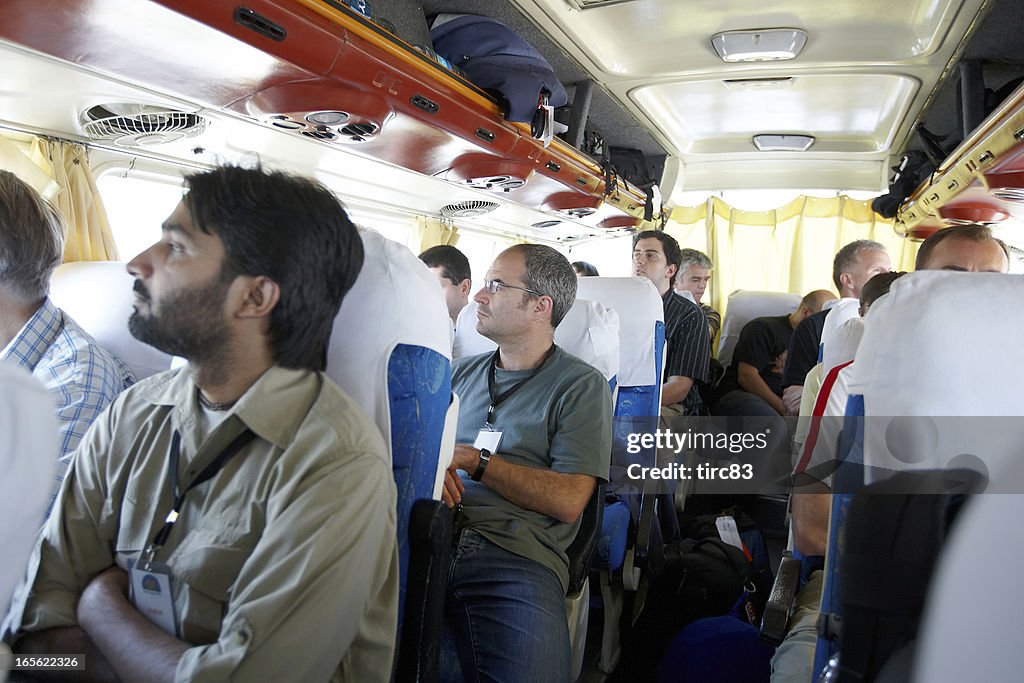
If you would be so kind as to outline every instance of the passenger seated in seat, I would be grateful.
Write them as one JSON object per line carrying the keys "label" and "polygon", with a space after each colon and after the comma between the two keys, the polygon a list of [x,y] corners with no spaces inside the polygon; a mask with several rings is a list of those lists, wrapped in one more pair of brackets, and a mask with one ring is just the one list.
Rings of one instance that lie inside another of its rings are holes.
{"label": "passenger seated in seat", "polygon": [[[788,414],[797,415],[805,377],[818,360],[818,351],[827,310],[810,316],[794,330],[787,356],[782,382],[783,398]],[[836,254],[833,264],[833,280],[840,298],[859,298],[864,284],[877,274],[891,270],[891,262],[883,244],[870,240],[857,240],[846,245]]]}
{"label": "passenger seated in seat", "polygon": [[747,323],[742,330],[734,351],[732,362],[726,372],[721,388],[722,396],[718,403],[715,414],[737,416],[784,416],[787,412],[782,400],[782,372],[793,331],[803,320],[820,311],[825,303],[836,299],[835,295],[826,290],[815,290],[806,295],[801,301],[796,310],[787,315],[758,317]]}
{"label": "passenger seated in seat", "polygon": [[709,341],[713,342],[721,327],[722,320],[721,314],[710,306],[702,302],[702,298],[706,290],[713,268],[713,264],[708,256],[698,250],[686,248],[681,250],[679,273],[675,278],[674,288],[677,293],[689,292],[704,313],[707,320],[709,336]]}
{"label": "passenger seated in seat", "polygon": [[0,359],[26,368],[53,394],[59,429],[59,449],[55,456],[59,463],[51,494],[51,505],[75,448],[94,420],[134,379],[127,367],[101,346],[48,298],[50,277],[63,257],[64,227],[59,214],[29,186],[12,173],[0,170],[0,350]]}
{"label": "passenger seated in seat", "polygon": [[445,296],[446,304],[453,326],[456,322],[460,311],[467,305],[472,285],[470,264],[465,255],[455,247],[450,245],[440,245],[429,248],[418,256],[438,278]]}
{"label": "passenger seated in seat", "polygon": [[132,681],[390,681],[396,631],[399,570],[396,539],[396,493],[385,445],[375,424],[322,372],[335,315],[361,267],[364,254],[357,231],[332,193],[313,181],[281,173],[225,167],[187,177],[188,193],[163,225],[162,239],[128,263],[137,298],[128,328],[137,339],[189,360],[189,365],[145,379],[122,394],[82,441],[35,554],[39,568],[4,622],[4,636],[23,654],[84,653],[87,671],[96,678]]}
{"label": "passenger seated in seat", "polygon": [[577,261],[572,263],[572,266],[578,277],[599,277],[599,270],[593,265],[588,262],[582,261]]}
{"label": "passenger seated in seat", "polygon": [[570,676],[570,647],[565,602],[568,573],[567,548],[575,537],[580,517],[598,480],[607,480],[610,464],[612,406],[608,383],[600,372],[553,344],[554,330],[573,304],[578,280],[568,261],[551,247],[519,244],[501,253],[490,267],[482,289],[473,297],[479,305],[477,331],[497,343],[499,350],[455,361],[452,388],[462,399],[454,457],[446,475],[443,500],[456,507],[457,543],[450,574],[446,605],[446,634],[442,649],[443,680],[568,681]]}
{"label": "passenger seated in seat", "polygon": [[985,272],[1006,273],[1009,269],[1009,254],[1005,242],[994,237],[990,228],[979,224],[967,224],[954,226],[939,230],[928,237],[920,246],[915,263],[916,270],[946,270],[970,272]]}
{"label": "passenger seated in seat", "polygon": [[646,277],[653,283],[662,297],[664,309],[666,356],[661,397],[662,415],[690,415],[700,413],[703,406],[697,382],[708,382],[710,351],[706,318],[697,304],[674,293],[673,287],[681,261],[681,250],[676,240],[662,231],[649,230],[636,234],[633,241],[633,275]]}

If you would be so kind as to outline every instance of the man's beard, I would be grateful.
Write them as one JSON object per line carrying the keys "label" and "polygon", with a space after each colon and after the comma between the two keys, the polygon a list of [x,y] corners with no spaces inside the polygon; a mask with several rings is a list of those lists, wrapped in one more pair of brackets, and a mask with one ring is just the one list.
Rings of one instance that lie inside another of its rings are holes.
{"label": "man's beard", "polygon": [[161,301],[158,307],[154,307],[150,294],[140,280],[135,281],[134,290],[150,305],[148,316],[136,310],[129,319],[129,331],[137,339],[171,355],[183,357],[192,362],[206,362],[223,355],[230,342],[228,327],[224,319],[223,307],[230,284],[219,274],[207,283],[174,292]]}

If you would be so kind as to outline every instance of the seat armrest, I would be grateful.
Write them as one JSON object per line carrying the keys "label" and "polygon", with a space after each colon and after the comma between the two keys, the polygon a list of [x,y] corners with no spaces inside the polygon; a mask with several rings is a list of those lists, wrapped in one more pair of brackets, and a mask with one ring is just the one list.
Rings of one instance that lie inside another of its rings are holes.
{"label": "seat armrest", "polygon": [[791,552],[786,550],[782,559],[766,604],[760,632],[760,638],[775,645],[779,645],[786,636],[789,617],[797,592],[801,569],[801,560],[794,558]]}

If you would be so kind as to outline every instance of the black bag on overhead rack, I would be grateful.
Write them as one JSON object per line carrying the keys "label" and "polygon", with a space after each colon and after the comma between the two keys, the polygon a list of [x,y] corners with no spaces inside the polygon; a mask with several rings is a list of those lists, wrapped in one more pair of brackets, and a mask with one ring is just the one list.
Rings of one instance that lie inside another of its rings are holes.
{"label": "black bag on overhead rack", "polygon": [[485,16],[465,14],[440,14],[433,20],[431,31],[434,51],[465,72],[471,81],[482,89],[496,93],[504,102],[508,121],[525,122],[533,121],[543,94],[547,93],[546,104],[556,108],[565,105],[568,100],[567,93],[547,61],[521,37],[499,21]]}

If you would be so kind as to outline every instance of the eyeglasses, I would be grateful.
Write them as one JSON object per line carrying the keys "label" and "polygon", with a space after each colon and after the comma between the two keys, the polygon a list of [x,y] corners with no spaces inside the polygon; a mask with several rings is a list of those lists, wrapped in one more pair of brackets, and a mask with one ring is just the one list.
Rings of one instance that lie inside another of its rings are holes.
{"label": "eyeglasses", "polygon": [[527,292],[537,296],[544,296],[541,293],[528,288],[511,285],[498,280],[484,280],[484,289],[491,295],[497,294],[502,288],[514,289]]}

